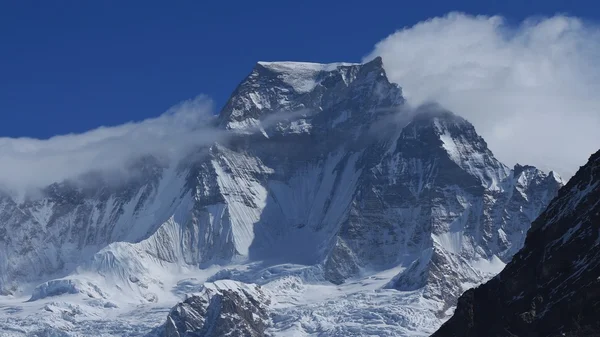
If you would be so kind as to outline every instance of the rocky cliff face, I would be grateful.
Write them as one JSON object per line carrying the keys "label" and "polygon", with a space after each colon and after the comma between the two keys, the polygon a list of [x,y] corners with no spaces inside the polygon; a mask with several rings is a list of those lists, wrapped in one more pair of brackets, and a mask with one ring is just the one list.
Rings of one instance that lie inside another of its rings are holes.
{"label": "rocky cliff face", "polygon": [[189,297],[183,302],[176,305],[169,313],[166,324],[157,334],[167,337],[207,337],[211,336],[254,337],[266,336],[265,331],[269,323],[269,318],[267,308],[270,303],[268,296],[257,286],[249,286],[231,281],[221,281],[214,283],[206,284],[199,294]]}
{"label": "rocky cliff face", "polygon": [[596,152],[559,193],[549,206],[534,222],[528,234],[523,248],[498,276],[481,286],[470,290],[460,297],[455,315],[432,336],[438,337],[452,336],[600,336],[600,252],[599,248],[600,238],[600,152]]}
{"label": "rocky cliff face", "polygon": [[[301,265],[311,269],[311,278],[301,282],[341,284],[393,269],[395,274],[384,280],[384,290],[395,294],[410,292],[438,304],[434,311],[443,320],[461,292],[495,275],[521,247],[528,227],[561,187],[561,179],[528,166],[509,168],[497,160],[469,122],[439,106],[427,105],[415,110],[406,106],[400,87],[387,80],[380,57],[365,64],[320,64],[285,62],[260,62],[234,92],[214,125],[229,134],[228,141],[198,149],[182,163],[163,163],[157,158],[141,158],[133,163],[136,178],[122,185],[56,183],[45,190],[42,198],[21,202],[4,196],[0,210],[0,278],[0,290],[17,295],[29,286],[60,277],[59,283],[43,283],[36,292],[37,300],[63,293],[83,293],[109,300],[113,295],[156,302],[165,288],[165,275],[176,275],[183,268],[203,268],[213,265],[242,265],[260,261],[265,268],[280,265]],[[274,277],[238,272],[225,276],[240,281],[264,284]],[[415,330],[426,322],[406,317],[405,324]]]}

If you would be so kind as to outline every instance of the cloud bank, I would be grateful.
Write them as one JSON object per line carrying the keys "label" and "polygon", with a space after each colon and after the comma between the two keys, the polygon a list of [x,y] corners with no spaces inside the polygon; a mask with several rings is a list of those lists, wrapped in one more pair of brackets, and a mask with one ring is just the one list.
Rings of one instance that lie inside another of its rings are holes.
{"label": "cloud bank", "polygon": [[153,155],[166,160],[176,160],[192,147],[217,141],[226,136],[209,125],[214,118],[212,102],[203,95],[183,102],[173,107],[159,117],[137,122],[132,122],[113,127],[101,127],[84,133],[56,136],[49,139],[17,138],[0,138],[0,185],[7,189],[20,192],[45,186],[92,171],[109,172],[124,172],[132,159],[145,155]]}
{"label": "cloud bank", "polygon": [[409,103],[416,105],[433,100],[471,121],[499,159],[510,165],[517,163],[531,164],[547,170],[554,170],[568,178],[600,147],[600,32],[597,26],[574,17],[558,16],[526,20],[517,26],[511,26],[501,17],[473,16],[457,13],[451,13],[446,16],[424,21],[396,32],[378,43],[365,60],[381,55],[389,78],[402,86]]}
{"label": "cloud bank", "polygon": [[[517,26],[510,26],[502,17],[472,16],[453,12],[448,16],[431,19],[401,30],[382,40],[364,60],[382,55],[389,78],[402,86],[408,101],[414,106],[433,100],[471,121],[500,160],[510,165],[517,163],[532,164],[547,170],[555,170],[567,177],[573,174],[600,145],[600,28],[576,18],[564,16],[527,20]],[[203,95],[175,106],[159,117],[112,127],[102,127],[85,133],[59,136],[44,140],[27,138],[0,138],[0,187],[21,191],[41,187],[86,173],[92,170],[108,172],[126,171],[132,158],[151,153],[172,163],[195,147],[228,140],[232,133],[212,126],[215,118],[212,102]],[[278,122],[311,114],[305,110],[292,114],[275,114],[244,131],[255,133]]]}
{"label": "cloud bank", "polygon": [[103,182],[119,184],[137,173],[131,168],[135,161],[145,156],[152,156],[160,161],[164,166],[175,165],[192,154],[200,147],[214,144],[215,142],[226,143],[234,137],[242,137],[263,132],[281,122],[293,120],[311,115],[313,112],[306,110],[275,112],[242,128],[228,130],[217,125],[217,117],[214,113],[213,103],[208,97],[201,95],[196,98],[179,103],[158,117],[111,127],[102,127],[83,133],[56,136],[48,139],[20,138],[0,138],[0,190],[20,199],[24,196],[35,196],[37,191],[53,183],[67,180],[83,183],[79,178],[93,172],[102,174]]}

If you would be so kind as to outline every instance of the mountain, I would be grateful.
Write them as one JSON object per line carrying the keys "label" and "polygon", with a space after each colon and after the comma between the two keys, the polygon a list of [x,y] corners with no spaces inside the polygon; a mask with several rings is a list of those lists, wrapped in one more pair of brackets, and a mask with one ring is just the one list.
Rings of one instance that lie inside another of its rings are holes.
{"label": "mountain", "polygon": [[[413,109],[406,104],[399,86],[388,81],[380,57],[364,64],[319,64],[292,62],[259,62],[237,88],[214,123],[229,136],[222,142],[194,149],[182,162],[172,163],[150,156],[131,159],[132,178],[118,184],[107,183],[101,174],[94,173],[73,181],[58,182],[42,190],[42,196],[19,201],[6,194],[0,203],[0,287],[14,313],[0,323],[0,328],[23,329],[38,310],[45,312],[44,329],[73,333],[98,329],[106,335],[123,335],[123,331],[145,333],[169,315],[166,329],[177,311],[212,321],[199,312],[236,312],[231,323],[252,326],[245,317],[256,307],[270,315],[269,334],[393,335],[430,333],[449,316],[461,292],[488,279],[500,271],[523,245],[526,231],[563,184],[555,173],[544,173],[529,165],[509,168],[496,159],[470,122],[432,103]],[[220,292],[216,299],[230,303],[239,309],[190,300],[168,310],[186,294],[198,293],[207,300],[205,281],[216,285],[228,278],[235,286],[232,294]],[[259,284],[270,303],[255,304],[256,296],[239,295]],[[183,320],[171,327],[205,326]],[[14,303],[19,297],[29,300],[26,305]],[[140,307],[145,306],[147,314],[139,317]],[[31,329],[38,329],[41,323],[36,321]]]}
{"label": "mountain", "polygon": [[600,151],[591,156],[587,164],[580,169],[532,225],[523,248],[500,274],[482,286],[469,290],[460,297],[454,316],[435,333],[433,337],[456,336],[590,336],[600,336],[600,250],[598,246],[600,242]]}
{"label": "mountain", "polygon": [[169,314],[164,328],[157,332],[168,337],[206,337],[211,336],[254,337],[263,336],[268,325],[269,317],[267,311],[264,306],[270,303],[267,295],[256,285],[251,286],[231,281],[217,281],[219,282],[206,284],[203,288],[201,293],[188,298],[183,302],[174,307]]}

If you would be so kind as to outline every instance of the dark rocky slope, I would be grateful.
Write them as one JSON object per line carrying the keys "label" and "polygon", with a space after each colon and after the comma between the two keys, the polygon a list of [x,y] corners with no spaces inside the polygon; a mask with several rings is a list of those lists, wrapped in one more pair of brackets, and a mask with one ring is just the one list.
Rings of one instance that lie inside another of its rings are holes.
{"label": "dark rocky slope", "polygon": [[247,337],[255,337],[266,336],[265,331],[269,323],[269,319],[266,307],[270,304],[270,298],[261,290],[260,286],[240,284],[232,281],[223,281],[209,284],[198,294],[187,298],[184,302],[177,304],[170,312],[165,324],[149,336],[180,337],[210,337],[214,336]]}
{"label": "dark rocky slope", "polygon": [[460,298],[454,315],[432,337],[463,336],[492,337],[525,336],[529,337],[572,336],[600,336],[600,150],[589,158],[589,162],[581,168],[532,225],[523,248],[499,275],[483,285],[465,292]]}

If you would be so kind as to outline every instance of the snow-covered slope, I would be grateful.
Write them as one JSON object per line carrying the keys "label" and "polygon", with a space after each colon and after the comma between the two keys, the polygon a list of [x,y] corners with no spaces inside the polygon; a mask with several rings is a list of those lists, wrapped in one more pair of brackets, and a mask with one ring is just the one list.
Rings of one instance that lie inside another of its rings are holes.
{"label": "snow-covered slope", "polygon": [[[111,318],[113,330],[93,325],[107,335],[142,335],[164,320],[167,311],[186,292],[198,292],[205,280],[217,283],[224,279],[261,285],[271,293],[269,333],[285,335],[361,335],[387,331],[391,334],[426,334],[443,322],[463,290],[486,280],[502,269],[522,244],[530,223],[544,208],[562,184],[560,178],[528,166],[509,168],[498,161],[469,122],[436,105],[425,105],[415,111],[406,107],[400,88],[387,80],[380,57],[366,64],[317,64],[286,62],[259,62],[223,108],[216,125],[232,134],[228,142],[197,149],[190,160],[166,164],[153,157],[134,160],[135,179],[114,187],[100,182],[83,185],[64,181],[48,187],[41,198],[20,203],[5,195],[0,206],[0,287],[5,308],[19,308],[0,324],[0,330],[22,325],[41,313],[48,302],[71,313],[66,329],[55,320],[38,322],[75,336],[99,320],[98,311]],[[130,324],[142,312],[144,325]],[[21,298],[30,302],[16,305]],[[155,311],[164,317],[152,318]]]}

